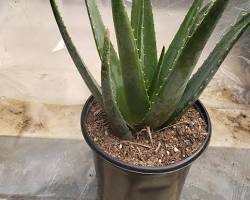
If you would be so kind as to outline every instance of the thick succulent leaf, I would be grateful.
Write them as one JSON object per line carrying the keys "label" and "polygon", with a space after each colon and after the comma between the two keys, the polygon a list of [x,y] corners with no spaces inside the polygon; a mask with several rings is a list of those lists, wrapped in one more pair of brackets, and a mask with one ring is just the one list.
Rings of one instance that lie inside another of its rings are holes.
{"label": "thick succulent leaf", "polygon": [[137,48],[140,59],[142,55],[143,35],[143,28],[144,12],[144,0],[135,0],[137,1],[132,1],[131,19],[131,25],[133,32],[136,43]]}
{"label": "thick succulent leaf", "polygon": [[142,66],[145,82],[147,88],[149,88],[151,82],[153,77],[155,68],[157,65],[157,53],[155,33],[153,14],[152,9],[151,0],[135,0],[137,1],[133,1],[131,15],[131,25],[133,30],[137,48],[138,50],[139,56]]}
{"label": "thick succulent leaf", "polygon": [[121,138],[122,139],[133,139],[133,137],[128,127],[127,127],[126,123],[121,114],[118,107],[113,90],[112,85],[110,65],[110,43],[108,31],[106,31],[105,36],[103,48],[102,62],[101,77],[102,87],[103,101],[104,109],[111,127],[113,134]]}
{"label": "thick succulent leaf", "polygon": [[145,123],[150,125],[154,128],[160,127],[163,123],[169,119],[174,111],[180,100],[186,87],[187,83],[198,60],[207,41],[211,35],[227,4],[229,0],[218,0],[213,2],[212,0],[213,4],[210,9],[204,18],[198,25],[197,23],[197,28],[184,47],[183,51],[174,65],[174,67],[170,75],[164,84],[159,94],[154,99],[156,102],[152,104],[151,110],[150,110],[145,119]]}
{"label": "thick succulent leaf", "polygon": [[143,62],[143,66],[144,76],[146,84],[146,86],[148,89],[150,85],[153,78],[154,73],[155,69],[157,66],[157,53],[156,40],[154,22],[152,7],[151,0],[144,0],[144,10],[143,15],[144,13],[143,28],[143,55],[144,57]]}
{"label": "thick succulent leaf", "polygon": [[69,34],[64,23],[61,15],[59,11],[58,6],[55,1],[57,0],[50,0],[51,5],[53,12],[54,15],[60,31],[65,44],[72,59],[74,63],[85,82],[91,92],[100,105],[102,105],[102,99],[101,90],[99,86],[88,70],[85,64],[81,58],[76,48],[73,43]]}
{"label": "thick succulent leaf", "polygon": [[112,0],[112,5],[113,17],[116,33],[118,47],[124,85],[125,94],[128,105],[128,107],[130,118],[135,124],[141,121],[145,114],[149,110],[149,106],[150,106],[145,84],[142,70],[132,30],[126,11],[123,0]]}
{"label": "thick succulent leaf", "polygon": [[150,99],[154,91],[155,86],[159,84],[159,75],[163,60],[165,53],[165,46],[163,46],[159,59],[157,66],[157,67],[154,72],[154,75],[149,89],[148,91],[149,97]]}
{"label": "thick succulent leaf", "polygon": [[[118,105],[121,112],[125,119],[129,122],[128,110],[124,92],[123,87],[123,82],[120,62],[116,52],[111,42],[110,47],[110,60],[111,76],[117,102]],[[103,38],[105,31],[105,27],[99,11],[96,2],[96,0],[85,0],[86,5],[94,37],[96,45],[100,58],[101,59],[103,52],[104,36]]]}
{"label": "thick succulent leaf", "polygon": [[250,25],[250,13],[246,14],[248,15],[242,17],[223,37],[219,42],[206,60],[203,64],[193,76],[189,82],[179,103],[175,111],[171,117],[167,124],[171,123],[178,119],[187,109],[191,105],[197,100],[203,91],[209,83],[219,68],[233,46],[244,32]]}
{"label": "thick succulent leaf", "polygon": [[[159,59],[157,66],[157,69],[159,72],[162,65],[165,53],[166,49],[165,50],[165,46],[163,46]],[[157,71],[156,74],[158,74]]]}
{"label": "thick succulent leaf", "polygon": [[199,9],[200,9],[204,0],[194,0],[194,1],[179,29],[173,40],[170,45],[164,57],[162,66],[159,73],[159,78],[156,83],[152,83],[152,85],[155,85],[153,97],[152,95],[153,102],[157,97],[158,99],[158,94],[167,78],[171,73],[178,58],[183,50],[186,43],[189,38],[191,30],[191,27],[193,27],[195,23],[199,13]]}
{"label": "thick succulent leaf", "polygon": [[189,35],[193,35],[193,34],[197,29],[198,26],[196,25],[199,24],[203,21],[206,16],[206,15],[212,7],[213,5],[213,1],[208,2],[204,7],[203,7],[199,13],[198,17],[196,17],[194,24],[193,22],[193,27],[191,29],[191,33],[190,31]]}
{"label": "thick succulent leaf", "polygon": [[90,22],[96,45],[100,58],[101,58],[103,54],[102,49],[103,51],[104,38],[103,36],[105,32],[105,27],[103,22],[95,0],[85,0],[86,7],[87,9]]}

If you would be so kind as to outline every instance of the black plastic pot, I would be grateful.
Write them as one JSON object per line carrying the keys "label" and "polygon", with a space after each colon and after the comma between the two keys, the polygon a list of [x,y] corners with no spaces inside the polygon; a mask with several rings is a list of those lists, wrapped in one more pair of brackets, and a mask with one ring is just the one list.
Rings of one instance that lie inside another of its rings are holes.
{"label": "black plastic pot", "polygon": [[133,166],[115,159],[111,157],[100,149],[89,137],[88,130],[85,123],[94,99],[92,96],[87,101],[83,109],[81,119],[82,132],[86,141],[93,151],[96,174],[98,185],[97,200],[179,200],[184,183],[191,165],[207,148],[211,137],[211,125],[210,118],[205,108],[199,100],[194,105],[206,122],[208,129],[208,134],[206,139],[200,149],[191,156],[175,164],[162,167],[141,167]]}

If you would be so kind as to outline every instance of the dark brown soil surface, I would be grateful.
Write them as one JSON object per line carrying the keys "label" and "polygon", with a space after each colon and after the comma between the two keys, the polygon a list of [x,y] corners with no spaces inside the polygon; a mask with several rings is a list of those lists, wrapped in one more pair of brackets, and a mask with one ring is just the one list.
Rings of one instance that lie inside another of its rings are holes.
{"label": "dark brown soil surface", "polygon": [[176,163],[188,157],[198,150],[200,146],[204,141],[207,135],[207,129],[206,124],[198,112],[194,108],[190,108],[177,123],[162,130],[156,131],[150,130],[146,128],[134,133],[135,139],[134,141],[124,141],[112,135],[107,122],[105,114],[98,105],[94,104],[88,117],[87,122],[87,126],[89,130],[89,133],[94,142],[103,150],[112,157],[130,164],[138,166],[158,167]]}

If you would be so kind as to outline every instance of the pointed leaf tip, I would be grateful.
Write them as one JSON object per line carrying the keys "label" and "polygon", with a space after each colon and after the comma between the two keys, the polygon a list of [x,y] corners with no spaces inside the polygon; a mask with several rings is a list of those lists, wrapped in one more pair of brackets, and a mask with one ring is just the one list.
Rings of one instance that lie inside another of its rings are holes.
{"label": "pointed leaf tip", "polygon": [[110,45],[109,32],[106,28],[104,36],[103,54],[102,57],[102,64],[101,77],[102,87],[103,99],[104,109],[111,127],[113,134],[117,136],[122,139],[133,139],[133,137],[126,123],[126,122],[121,114],[118,106],[115,99],[115,95],[112,86],[112,84],[110,66]]}
{"label": "pointed leaf tip", "polygon": [[[126,121],[130,121],[130,118],[128,113],[127,104],[124,91],[123,89],[124,87],[122,75],[121,70],[121,65],[117,54],[111,42],[110,43],[110,67],[111,72],[112,86],[115,92],[115,97],[119,108]],[[103,22],[102,18],[97,5],[96,0],[85,0],[87,10],[92,30],[99,56],[102,61],[103,50],[104,40],[105,30],[105,26]]]}

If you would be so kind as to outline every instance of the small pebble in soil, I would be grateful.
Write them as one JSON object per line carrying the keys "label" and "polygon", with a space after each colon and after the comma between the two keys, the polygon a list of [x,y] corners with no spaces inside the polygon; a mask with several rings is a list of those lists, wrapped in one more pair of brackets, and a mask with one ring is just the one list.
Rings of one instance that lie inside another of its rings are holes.
{"label": "small pebble in soil", "polygon": [[180,150],[178,148],[174,147],[174,152],[178,152]]}

